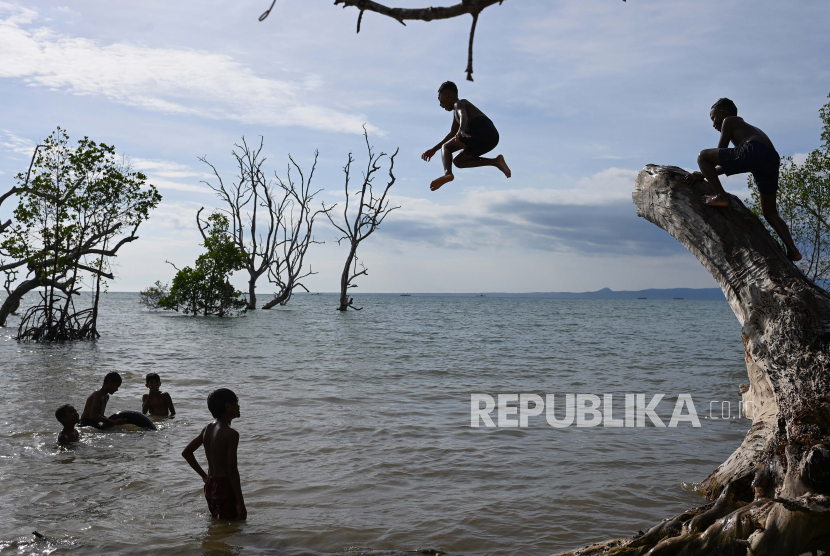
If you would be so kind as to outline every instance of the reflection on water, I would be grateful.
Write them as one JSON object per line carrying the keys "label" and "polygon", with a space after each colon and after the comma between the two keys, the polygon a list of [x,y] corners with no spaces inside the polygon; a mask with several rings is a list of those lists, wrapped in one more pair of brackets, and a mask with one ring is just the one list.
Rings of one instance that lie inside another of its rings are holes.
{"label": "reflection on water", "polygon": [[[50,346],[24,345],[10,340],[17,322],[0,331],[2,426],[0,433],[0,552],[20,554],[225,554],[314,555],[339,553],[416,554],[429,550],[468,555],[546,554],[615,536],[626,536],[701,502],[691,485],[703,479],[741,443],[748,421],[703,419],[699,430],[683,425],[675,429],[550,428],[541,416],[524,429],[470,428],[470,393],[611,393],[619,400],[626,393],[692,394],[702,418],[709,400],[737,400],[737,384],[747,380],[739,327],[726,302],[384,297],[367,299],[362,313],[338,313],[332,296],[299,296],[285,309],[255,312],[238,319],[202,319],[139,311],[136,294],[108,294],[104,299],[100,341]],[[241,407],[239,461],[249,519],[245,524],[212,523],[207,511],[201,481],[180,456],[183,447],[210,420],[205,401],[209,391],[228,386],[238,393]],[[146,372],[158,372],[178,411],[174,419],[158,419],[159,431],[82,429],[82,441],[70,447],[57,447],[55,409],[66,402],[80,407],[109,370],[121,373],[125,382],[109,403],[108,412],[140,409]],[[35,541],[33,529],[49,538]]]}

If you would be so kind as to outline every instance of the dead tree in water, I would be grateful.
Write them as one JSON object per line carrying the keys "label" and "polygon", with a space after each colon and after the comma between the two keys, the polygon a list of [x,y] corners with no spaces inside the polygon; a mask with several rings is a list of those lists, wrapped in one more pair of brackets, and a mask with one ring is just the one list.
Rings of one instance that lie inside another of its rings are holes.
{"label": "dead tree in water", "polygon": [[728,208],[713,208],[703,204],[702,196],[713,192],[704,181],[691,186],[682,184],[686,172],[678,168],[650,165],[640,172],[633,196],[639,215],[669,232],[695,255],[718,282],[741,325],[750,387],[742,389],[744,406],[753,423],[740,447],[702,483],[702,492],[716,501],[664,521],[643,534],[593,545],[559,555],[714,555],[793,556],[830,550],[830,294],[805,277],[788,258],[757,217],[733,196]]}
{"label": "dead tree in water", "polygon": [[[308,180],[290,155],[287,182],[276,176],[281,196],[269,182],[262,168],[265,161],[261,156],[263,140],[257,148],[250,148],[243,136],[241,145],[237,144],[232,152],[238,167],[237,181],[226,187],[216,168],[203,157],[199,159],[210,166],[219,184],[203,182],[216,192],[227,208],[219,209],[230,216],[231,235],[235,244],[245,256],[248,275],[248,309],[257,309],[256,282],[263,274],[279,288],[275,296],[262,309],[269,309],[278,304],[285,305],[296,287],[304,288],[301,279],[315,273],[309,271],[303,273],[304,258],[310,244],[315,243],[312,233],[314,220],[322,211],[314,211],[310,208],[317,191],[311,191],[310,187],[317,161],[317,152]],[[206,239],[205,226],[200,217],[203,207],[197,212],[197,224],[204,239]],[[291,164],[300,175],[299,187],[291,176]]]}
{"label": "dead tree in water", "polygon": [[[361,310],[353,305],[353,299],[349,297],[349,289],[357,287],[353,282],[357,277],[369,273],[364,265],[358,261],[357,252],[359,244],[373,233],[380,225],[389,213],[400,207],[390,207],[387,193],[396,180],[393,174],[394,160],[399,148],[389,158],[389,180],[379,196],[375,196],[372,184],[376,172],[381,169],[380,162],[386,153],[375,155],[368,140],[368,135],[364,127],[364,135],[369,157],[361,188],[352,195],[359,196],[357,212],[352,218],[349,214],[350,193],[349,186],[351,165],[354,160],[350,152],[347,163],[344,167],[345,179],[345,205],[343,213],[343,225],[334,222],[330,212],[334,207],[325,209],[326,215],[334,227],[343,234],[337,241],[339,245],[344,240],[348,241],[349,251],[341,277],[339,311],[345,311],[349,308]],[[358,263],[362,269],[358,271]]]}

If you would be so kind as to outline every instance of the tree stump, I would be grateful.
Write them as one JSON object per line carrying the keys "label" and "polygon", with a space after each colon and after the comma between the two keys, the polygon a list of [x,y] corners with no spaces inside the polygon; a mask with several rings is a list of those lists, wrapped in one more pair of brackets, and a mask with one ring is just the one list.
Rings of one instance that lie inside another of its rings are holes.
{"label": "tree stump", "polygon": [[718,282],[741,326],[750,386],[742,395],[747,417],[754,421],[741,446],[702,483],[702,493],[716,501],[683,513],[631,538],[608,541],[563,553],[559,555],[744,555],[791,556],[830,550],[830,294],[803,275],[757,217],[733,195],[727,208],[706,207],[701,197],[712,192],[708,183],[700,181],[690,186],[682,182],[687,172],[677,167],[648,165],[638,174],[633,199],[639,215],[667,231],[695,255]]}

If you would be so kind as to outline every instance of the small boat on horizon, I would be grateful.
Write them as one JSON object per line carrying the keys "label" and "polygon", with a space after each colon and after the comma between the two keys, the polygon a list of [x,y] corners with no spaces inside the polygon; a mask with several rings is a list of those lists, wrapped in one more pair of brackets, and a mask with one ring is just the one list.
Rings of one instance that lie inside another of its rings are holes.
{"label": "small boat on horizon", "polygon": [[410,294],[400,294],[400,296],[404,297],[408,297],[412,295]]}
{"label": "small boat on horizon", "polygon": [[647,297],[639,297],[637,298],[642,300],[643,299],[647,299]]}

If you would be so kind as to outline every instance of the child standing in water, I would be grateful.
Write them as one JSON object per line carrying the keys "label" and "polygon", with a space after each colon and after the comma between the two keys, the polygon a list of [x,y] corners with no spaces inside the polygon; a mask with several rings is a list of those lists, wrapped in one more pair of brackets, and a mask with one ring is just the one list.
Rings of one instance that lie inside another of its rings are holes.
{"label": "child standing in water", "polygon": [[161,380],[157,373],[150,373],[146,375],[146,385],[150,393],[143,395],[142,404],[142,413],[157,416],[175,416],[175,410],[169,393],[160,391]]}
{"label": "child standing in water", "polygon": [[[230,389],[220,388],[211,393],[208,398],[208,408],[215,420],[204,428],[202,432],[187,445],[182,454],[191,467],[201,476],[205,484],[204,491],[210,513],[214,518],[224,520],[244,520],[247,516],[247,511],[244,503],[237,463],[237,451],[239,440],[239,433],[230,427],[232,419],[238,418],[240,414],[237,396]],[[194,453],[203,444],[208,464],[208,474],[204,471],[195,458]]]}
{"label": "child standing in water", "polygon": [[[780,158],[768,136],[760,129],[751,125],[738,116],[738,111],[734,102],[727,98],[721,98],[711,107],[710,116],[714,128],[721,133],[718,148],[702,150],[698,157],[700,172],[693,172],[687,176],[686,182],[690,184],[704,178],[715,189],[715,195],[704,196],[704,201],[708,206],[725,207],[729,206],[729,198],[718,178],[721,174],[730,175],[751,172],[758,187],[763,215],[787,247],[787,257],[793,261],[799,261],[802,256],[793,242],[787,225],[777,212],[776,199],[779,177],[779,162]],[[730,143],[736,146],[728,149]]]}
{"label": "child standing in water", "polygon": [[[437,145],[422,154],[422,160],[429,161],[440,148],[445,174],[431,182],[430,188],[433,192],[454,179],[452,164],[459,168],[468,168],[484,166],[495,166],[510,178],[511,172],[501,154],[494,158],[483,158],[482,155],[494,149],[499,141],[499,134],[492,121],[480,110],[466,99],[459,99],[457,86],[448,80],[439,87],[438,98],[440,106],[446,110],[453,112],[453,122],[450,133]],[[453,160],[452,152],[461,151]]]}

